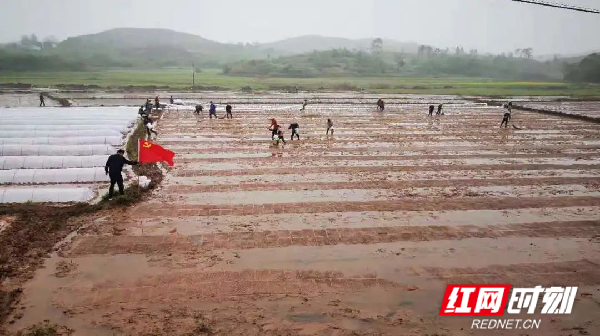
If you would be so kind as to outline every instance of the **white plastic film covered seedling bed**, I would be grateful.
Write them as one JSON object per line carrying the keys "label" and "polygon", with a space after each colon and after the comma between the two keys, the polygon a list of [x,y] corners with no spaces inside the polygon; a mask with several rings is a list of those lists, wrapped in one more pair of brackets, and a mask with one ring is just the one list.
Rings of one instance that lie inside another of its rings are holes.
{"label": "white plastic film covered seedling bed", "polygon": [[108,156],[124,145],[126,135],[131,129],[137,117],[137,109],[126,107],[95,108],[52,108],[30,108],[0,109],[0,203],[37,202],[75,202],[88,201],[94,197],[98,184],[109,181],[103,169]]}
{"label": "white plastic film covered seedling bed", "polygon": [[0,157],[7,156],[54,156],[58,155],[67,156],[81,156],[104,155],[115,153],[115,146],[104,144],[95,144],[83,146],[81,145],[24,145],[8,144],[6,145],[0,145]]}
{"label": "white plastic film covered seedling bed", "polygon": [[94,198],[95,194],[91,188],[81,187],[62,187],[64,188],[49,187],[39,188],[41,187],[9,188],[0,187],[0,203],[22,203],[30,201],[35,202],[77,202],[88,201]]}

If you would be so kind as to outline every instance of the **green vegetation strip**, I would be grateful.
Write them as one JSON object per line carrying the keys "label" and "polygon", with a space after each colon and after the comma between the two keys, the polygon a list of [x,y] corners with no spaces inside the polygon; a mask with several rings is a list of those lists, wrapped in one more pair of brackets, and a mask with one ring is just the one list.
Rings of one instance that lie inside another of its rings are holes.
{"label": "green vegetation strip", "polygon": [[[230,76],[222,74],[220,70],[203,70],[195,75],[195,90],[233,90],[250,92],[259,91],[360,91],[376,93],[425,94],[475,95],[484,96],[570,96],[581,97],[600,96],[600,84],[572,83],[548,81],[505,81],[487,78],[443,77],[421,77],[417,78],[398,76],[376,77],[345,76],[331,77],[299,78]],[[94,89],[103,88],[118,91],[153,89],[192,90],[192,70],[176,68],[161,70],[108,70],[85,72],[0,72],[0,83],[22,83],[40,87],[81,86],[81,89],[89,88]]]}

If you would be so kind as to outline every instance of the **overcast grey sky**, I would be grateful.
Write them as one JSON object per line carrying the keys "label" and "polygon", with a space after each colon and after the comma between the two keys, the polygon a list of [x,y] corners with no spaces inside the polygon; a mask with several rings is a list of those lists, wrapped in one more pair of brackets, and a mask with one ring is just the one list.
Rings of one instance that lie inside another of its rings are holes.
{"label": "overcast grey sky", "polygon": [[[35,33],[41,38],[52,35],[60,39],[76,35],[95,33],[115,27],[147,27],[166,28],[191,33],[222,42],[266,42],[307,34],[353,38],[380,37],[445,47],[460,45],[494,53],[528,47],[534,48],[534,54],[575,53],[600,49],[600,15],[549,8],[503,0],[284,0],[29,0],[0,0],[0,42],[17,41],[21,35]],[[560,0],[564,3],[596,8],[600,8],[600,0]]]}

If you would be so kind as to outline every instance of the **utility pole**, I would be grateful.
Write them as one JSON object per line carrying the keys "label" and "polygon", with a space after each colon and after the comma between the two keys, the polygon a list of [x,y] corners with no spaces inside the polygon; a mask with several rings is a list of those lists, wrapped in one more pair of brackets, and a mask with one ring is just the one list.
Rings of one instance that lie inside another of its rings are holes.
{"label": "utility pole", "polygon": [[192,65],[192,71],[193,69],[192,76],[192,89],[194,89],[195,85],[195,66],[193,62]]}

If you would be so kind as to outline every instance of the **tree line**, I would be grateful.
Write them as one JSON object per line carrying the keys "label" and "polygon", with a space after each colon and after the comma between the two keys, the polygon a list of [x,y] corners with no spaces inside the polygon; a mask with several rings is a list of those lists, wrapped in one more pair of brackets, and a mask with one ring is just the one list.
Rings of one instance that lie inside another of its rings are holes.
{"label": "tree line", "polygon": [[511,80],[561,80],[563,76],[563,63],[557,60],[545,62],[538,61],[529,56],[531,51],[527,49],[516,57],[504,54],[498,55],[479,55],[475,49],[466,53],[459,47],[453,53],[428,46],[421,46],[416,54],[382,51],[380,47],[374,45],[371,52],[359,51],[352,51],[345,49],[339,49],[327,51],[315,51],[311,53],[263,60],[251,60],[232,63],[223,67],[223,72],[228,75],[249,76],[294,77],[345,76],[458,76],[495,78]]}
{"label": "tree line", "polygon": [[580,62],[575,64],[565,64],[565,79],[570,81],[581,82],[585,82],[600,83],[600,53],[595,53],[589,55]]}
{"label": "tree line", "polygon": [[[544,62],[533,59],[533,48],[525,48],[496,55],[479,53],[477,49],[466,50],[461,46],[443,49],[421,44],[415,52],[392,52],[384,48],[382,39],[374,39],[369,50],[359,50],[337,49],[325,51],[315,51],[299,55],[261,58],[256,58],[257,54],[240,55],[238,50],[235,55],[221,54],[209,56],[201,52],[193,53],[183,49],[144,47],[128,49],[113,49],[105,45],[94,48],[64,48],[53,38],[40,39],[33,34],[23,36],[20,41],[0,46],[0,71],[81,71],[111,68],[155,68],[177,67],[212,68],[222,68],[225,75],[276,77],[379,76],[457,76],[495,78],[510,80],[562,80],[592,82],[599,82],[600,63],[598,54],[590,55],[579,63],[569,64],[557,59]],[[231,61],[243,58],[247,60]]]}

